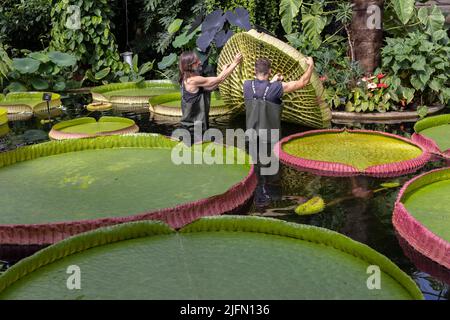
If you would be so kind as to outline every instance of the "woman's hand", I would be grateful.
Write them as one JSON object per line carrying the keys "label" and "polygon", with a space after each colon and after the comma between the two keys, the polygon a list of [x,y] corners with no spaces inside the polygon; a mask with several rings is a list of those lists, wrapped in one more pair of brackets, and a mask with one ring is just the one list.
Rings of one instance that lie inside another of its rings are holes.
{"label": "woman's hand", "polygon": [[237,53],[235,57],[234,56],[233,64],[237,65],[236,66],[241,62],[243,57],[241,53],[239,53],[241,52]]}

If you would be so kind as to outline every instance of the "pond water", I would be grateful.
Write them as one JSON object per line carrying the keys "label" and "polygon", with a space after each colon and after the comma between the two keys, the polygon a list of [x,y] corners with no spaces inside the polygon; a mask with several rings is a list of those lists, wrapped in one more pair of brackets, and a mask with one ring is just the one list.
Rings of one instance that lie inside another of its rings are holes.
{"label": "pond water", "polygon": [[[388,257],[415,280],[428,300],[450,300],[450,285],[443,281],[450,281],[450,270],[441,267],[407,246],[402,239],[398,239],[391,223],[394,201],[400,188],[390,189],[374,193],[369,191],[378,189],[383,182],[392,181],[403,183],[421,172],[444,166],[444,161],[437,160],[428,164],[417,173],[393,179],[351,178],[334,178],[322,177],[281,166],[279,175],[267,182],[264,189],[258,188],[254,201],[240,211],[244,214],[272,217],[298,223],[309,224],[334,230],[366,244]],[[149,114],[146,108],[135,109],[126,112],[110,111],[101,113],[87,111],[83,106],[92,101],[89,95],[78,95],[65,96],[63,100],[62,114],[56,118],[54,123],[62,120],[66,120],[81,116],[92,116],[97,118],[103,115],[111,115],[124,116],[135,120],[140,128],[140,132],[154,132],[169,135],[179,126],[176,119]],[[0,151],[5,151],[19,146],[48,141],[49,124],[42,124],[39,119],[33,118],[26,121],[9,122],[11,132],[0,139]],[[14,263],[38,250],[40,246],[0,246],[0,271],[4,270]],[[310,216],[299,216],[294,213],[295,205],[314,196],[321,196],[328,205],[322,213]],[[413,131],[411,123],[389,125],[382,124],[372,125],[355,124],[347,127],[384,131],[409,137]],[[223,131],[227,128],[245,128],[244,116],[233,119],[221,119],[211,122],[211,127],[216,127]],[[308,130],[297,125],[283,124],[282,136]],[[365,192],[356,198],[351,192],[356,186]],[[330,265],[330,277],[333,277],[333,267]],[[334,125],[335,128],[341,128],[345,125]],[[270,201],[264,195],[270,195]],[[409,257],[413,258],[414,262]]]}

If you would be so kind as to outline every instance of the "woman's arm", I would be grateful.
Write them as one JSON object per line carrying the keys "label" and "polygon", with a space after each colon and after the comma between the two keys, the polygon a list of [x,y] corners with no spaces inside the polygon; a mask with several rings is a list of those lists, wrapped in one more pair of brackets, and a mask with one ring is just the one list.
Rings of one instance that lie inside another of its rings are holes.
{"label": "woman's arm", "polygon": [[238,53],[235,57],[234,62],[226,66],[218,76],[214,77],[209,77],[195,76],[188,79],[187,83],[192,86],[205,88],[207,90],[213,90],[230,75],[241,61],[242,59],[242,54]]}
{"label": "woman's arm", "polygon": [[299,80],[295,81],[285,82],[282,83],[284,92],[287,93],[295,91],[307,86],[310,81],[314,68],[314,63],[313,58],[309,57],[305,59],[308,66],[308,68],[306,71]]}

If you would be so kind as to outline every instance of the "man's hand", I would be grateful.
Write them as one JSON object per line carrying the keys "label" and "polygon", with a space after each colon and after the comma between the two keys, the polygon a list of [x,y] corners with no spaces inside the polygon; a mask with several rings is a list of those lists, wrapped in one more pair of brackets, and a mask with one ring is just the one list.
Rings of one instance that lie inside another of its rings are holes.
{"label": "man's hand", "polygon": [[283,78],[282,74],[278,73],[272,78],[271,82],[282,81],[283,81],[284,78]]}

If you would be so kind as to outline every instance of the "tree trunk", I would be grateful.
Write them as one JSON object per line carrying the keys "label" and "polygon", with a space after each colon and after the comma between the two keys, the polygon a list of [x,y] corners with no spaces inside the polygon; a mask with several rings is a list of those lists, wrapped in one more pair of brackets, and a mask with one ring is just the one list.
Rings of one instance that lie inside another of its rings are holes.
{"label": "tree trunk", "polygon": [[352,0],[353,8],[353,16],[350,28],[350,33],[352,52],[356,61],[359,61],[361,67],[367,74],[371,74],[379,66],[381,59],[381,50],[383,38],[382,20],[384,0]]}

